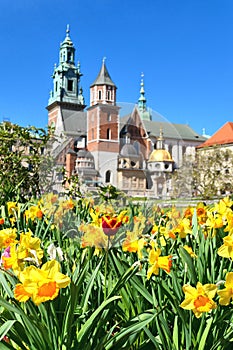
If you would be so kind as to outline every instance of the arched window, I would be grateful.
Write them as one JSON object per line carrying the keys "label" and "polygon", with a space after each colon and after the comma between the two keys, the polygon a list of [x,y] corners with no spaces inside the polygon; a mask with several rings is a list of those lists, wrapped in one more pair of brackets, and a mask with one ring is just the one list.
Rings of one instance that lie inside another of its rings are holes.
{"label": "arched window", "polygon": [[100,101],[102,97],[102,93],[100,89],[98,92],[98,98]]}
{"label": "arched window", "polygon": [[109,127],[107,130],[107,139],[110,140],[111,138],[111,130]]}
{"label": "arched window", "polygon": [[110,183],[111,181],[111,172],[112,171],[108,170],[105,175],[105,183]]}

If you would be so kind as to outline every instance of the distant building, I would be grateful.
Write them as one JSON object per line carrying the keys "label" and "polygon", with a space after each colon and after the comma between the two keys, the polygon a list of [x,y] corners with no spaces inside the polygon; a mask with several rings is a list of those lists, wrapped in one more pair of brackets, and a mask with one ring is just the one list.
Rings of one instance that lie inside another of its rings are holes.
{"label": "distant building", "polygon": [[[215,178],[215,186],[218,195],[224,194],[228,194],[233,193],[233,167],[232,163],[233,159],[233,122],[227,122],[209,138],[205,142],[196,147],[197,153],[201,159],[213,159],[217,154],[218,161],[216,161],[211,165],[207,165]],[[204,172],[205,168],[203,167],[202,177],[204,182]],[[210,179],[212,182],[213,184],[213,179]],[[211,164],[211,162],[207,163]]]}
{"label": "distant building", "polygon": [[195,148],[207,138],[200,135],[187,125],[181,124],[174,124],[163,121],[153,121],[151,112],[147,107],[144,86],[144,81],[142,76],[138,103],[133,107],[131,112],[124,116],[120,116],[120,107],[117,103],[117,87],[111,78],[104,59],[98,75],[90,87],[90,105],[86,106],[81,85],[81,79],[82,75],[79,63],[75,66],[75,48],[71,40],[69,28],[67,28],[66,36],[60,47],[59,64],[54,67],[53,78],[53,88],[51,92],[47,108],[49,125],[53,125],[58,139],[53,146],[53,151],[58,165],[66,167],[67,175],[77,174],[80,180],[90,188],[100,184],[111,184],[124,191],[129,195],[145,195],[155,197],[169,197],[171,189],[170,175],[174,169],[180,166],[185,154],[195,154]]}

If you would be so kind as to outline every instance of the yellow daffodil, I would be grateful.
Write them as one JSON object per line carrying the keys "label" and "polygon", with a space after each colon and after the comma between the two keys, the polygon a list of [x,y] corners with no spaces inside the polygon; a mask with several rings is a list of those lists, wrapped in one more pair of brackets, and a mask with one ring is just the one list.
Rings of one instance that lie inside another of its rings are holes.
{"label": "yellow daffodil", "polygon": [[0,249],[5,248],[9,246],[15,242],[17,237],[17,233],[16,228],[8,228],[0,230]]}
{"label": "yellow daffodil", "polygon": [[43,257],[43,251],[40,246],[41,242],[38,237],[32,237],[31,231],[26,233],[21,233],[19,242],[15,242],[9,246],[10,248],[8,254],[2,255],[2,262],[5,269],[12,268],[16,274],[23,270],[27,263],[32,263],[38,266],[40,265]]}
{"label": "yellow daffodil", "polygon": [[25,268],[19,275],[19,279],[21,283],[19,283],[15,286],[14,297],[21,302],[26,302],[30,297],[37,306],[41,303],[46,301],[55,299],[58,295],[60,289],[68,286],[70,282],[70,278],[60,272],[60,264],[56,260],[52,260],[44,264],[40,270],[34,266],[30,266]]}
{"label": "yellow daffodil", "polygon": [[98,211],[97,211],[92,208],[91,208],[89,212],[92,220],[92,224],[99,227],[101,226],[102,220]]}
{"label": "yellow daffodil", "polygon": [[217,293],[220,297],[219,302],[220,305],[229,305],[231,300],[233,299],[233,272],[228,272],[226,276],[225,287],[227,287],[223,289],[218,291]]}
{"label": "yellow daffodil", "polygon": [[24,265],[23,263],[18,260],[17,256],[17,252],[16,243],[15,243],[10,246],[6,248],[2,255],[1,260],[2,266],[3,264],[4,269],[13,269],[15,272],[20,270],[23,269]]}
{"label": "yellow daffodil", "polygon": [[174,229],[173,227],[173,232],[178,233],[178,234],[180,237],[181,238],[185,238],[187,234],[191,234],[192,233],[192,229],[190,221],[188,218],[184,218],[180,220],[178,224]]}
{"label": "yellow daffodil", "polygon": [[16,202],[7,202],[7,206],[8,214],[11,215],[15,215],[18,211],[18,207]]}
{"label": "yellow daffodil", "polygon": [[63,210],[72,210],[75,206],[75,204],[73,200],[71,199],[67,199],[69,200],[66,200],[62,202],[62,206]]}
{"label": "yellow daffodil", "polygon": [[151,265],[148,269],[147,273],[147,277],[148,279],[150,278],[152,274],[158,275],[159,274],[159,270],[160,268],[168,273],[170,272],[172,264],[172,257],[171,255],[167,256],[159,256],[161,255],[161,251],[160,249],[154,250],[156,249],[151,249],[149,253],[149,264]]}
{"label": "yellow daffodil", "polygon": [[224,224],[222,216],[218,213],[214,213],[210,211],[206,213],[208,217],[206,221],[206,225],[215,230],[215,229],[223,227]]}
{"label": "yellow daffodil", "polygon": [[29,220],[29,219],[33,221],[37,219],[42,219],[43,215],[43,213],[39,206],[31,206],[30,208],[25,211],[26,222],[30,221]]}
{"label": "yellow daffodil", "polygon": [[217,290],[217,286],[214,284],[207,284],[203,285],[199,282],[198,281],[196,288],[191,286],[187,284],[182,287],[183,291],[185,294],[185,299],[180,305],[183,309],[188,310],[192,310],[196,317],[199,319],[204,312],[209,312],[217,307],[216,303],[213,300],[216,294]]}
{"label": "yellow daffodil", "polygon": [[233,211],[228,211],[226,215],[226,227],[224,228],[224,232],[229,232],[229,234],[233,234]]}
{"label": "yellow daffodil", "polygon": [[190,219],[191,221],[194,212],[194,208],[189,206],[189,207],[186,208],[184,212],[184,217]]}
{"label": "yellow daffodil", "polygon": [[216,203],[215,203],[214,207],[214,211],[218,212],[219,214],[223,216],[229,211],[230,211],[233,204],[233,202],[229,197],[225,197],[225,198],[220,199],[220,201]]}
{"label": "yellow daffodil", "polygon": [[192,258],[197,258],[197,255],[193,252],[192,248],[186,245],[184,245],[183,248],[189,253]]}
{"label": "yellow daffodil", "polygon": [[218,255],[222,257],[233,259],[233,232],[232,234],[227,236],[223,238],[223,242],[224,242],[222,246],[218,249]]}
{"label": "yellow daffodil", "polygon": [[43,257],[43,251],[41,248],[41,240],[37,237],[32,237],[32,232],[30,231],[25,233],[21,233],[20,238],[17,255],[18,253],[18,259],[23,260],[25,259],[30,260],[34,260],[37,265],[40,265],[42,257]]}
{"label": "yellow daffodil", "polygon": [[133,232],[127,231],[125,240],[124,241],[122,245],[122,249],[125,253],[125,251],[136,253],[138,254],[139,259],[142,259],[143,256],[142,251],[144,247],[145,243],[145,242],[144,238],[139,238],[136,232]]}
{"label": "yellow daffodil", "polygon": [[196,208],[197,218],[199,224],[202,225],[206,222],[207,218],[207,214],[206,205],[204,203],[200,202],[201,203],[198,203]]}
{"label": "yellow daffodil", "polygon": [[104,234],[102,227],[98,227],[91,224],[80,224],[79,229],[82,233],[83,231],[83,235],[81,239],[81,244],[82,248],[88,247],[88,246],[92,247],[101,248],[107,248],[108,244],[108,239],[107,235]]}

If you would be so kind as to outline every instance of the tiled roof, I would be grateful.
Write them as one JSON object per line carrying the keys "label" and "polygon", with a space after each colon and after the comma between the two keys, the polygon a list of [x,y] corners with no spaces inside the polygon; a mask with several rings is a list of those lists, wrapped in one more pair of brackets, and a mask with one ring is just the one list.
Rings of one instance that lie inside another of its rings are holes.
{"label": "tiled roof", "polygon": [[85,112],[79,111],[75,111],[64,109],[62,109],[62,116],[64,123],[64,128],[65,134],[72,135],[84,135],[86,134],[87,124],[87,113]]}
{"label": "tiled roof", "polygon": [[197,147],[199,148],[209,147],[211,146],[220,145],[233,144],[233,122],[228,122],[222,126],[215,134],[203,143],[202,144]]}
{"label": "tiled roof", "polygon": [[144,124],[147,130],[148,133],[149,131],[151,136],[159,137],[160,129],[162,128],[164,136],[164,138],[173,138],[177,139],[186,140],[204,141],[207,139],[206,138],[194,131],[189,125],[185,124],[179,124],[167,122],[148,121],[144,121]]}
{"label": "tiled roof", "polygon": [[[145,121],[144,119],[143,123],[145,127],[147,132],[151,134],[149,136],[158,138],[160,134],[160,129],[162,128],[165,140],[166,139],[170,139],[191,140],[201,142],[205,142],[206,138],[194,131],[189,125],[185,124],[180,124],[172,123],[164,121]],[[132,114],[127,114],[129,115],[124,116],[120,119],[121,127],[122,128],[127,122],[130,118]]]}

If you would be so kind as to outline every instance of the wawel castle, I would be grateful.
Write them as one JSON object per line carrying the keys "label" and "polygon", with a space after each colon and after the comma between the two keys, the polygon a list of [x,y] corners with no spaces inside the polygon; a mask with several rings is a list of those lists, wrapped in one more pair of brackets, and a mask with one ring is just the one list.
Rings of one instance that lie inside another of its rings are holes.
{"label": "wawel castle", "polygon": [[[181,124],[174,124],[164,121],[153,121],[151,112],[147,107],[143,77],[139,88],[138,101],[127,115],[122,115],[120,106],[117,101],[117,81],[112,79],[104,60],[100,69],[90,86],[90,100],[89,105],[85,105],[81,83],[82,74],[80,70],[80,63],[76,64],[75,47],[71,39],[69,29],[67,28],[65,39],[60,45],[59,62],[54,68],[52,77],[53,81],[53,86],[49,99],[47,108],[48,112],[48,124],[54,127],[57,138],[53,145],[53,153],[58,165],[65,168],[68,176],[77,175],[82,183],[89,188],[93,188],[100,184],[106,185],[111,184],[130,195],[157,197],[169,197],[171,192],[171,173],[181,166],[185,155],[194,155],[196,148],[208,139],[200,135],[187,125]],[[59,187],[59,172],[56,181]]]}

